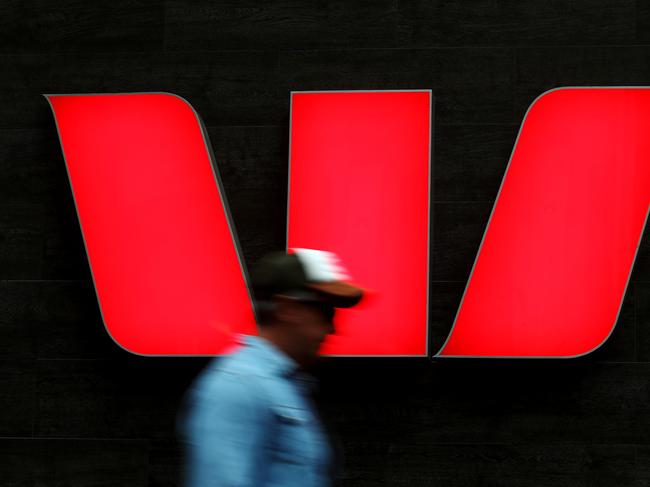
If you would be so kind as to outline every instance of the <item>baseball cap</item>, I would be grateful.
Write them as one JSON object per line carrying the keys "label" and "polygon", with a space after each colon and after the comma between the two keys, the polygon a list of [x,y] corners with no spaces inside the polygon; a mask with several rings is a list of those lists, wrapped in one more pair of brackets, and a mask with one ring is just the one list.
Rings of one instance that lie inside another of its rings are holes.
{"label": "baseball cap", "polygon": [[349,273],[335,253],[318,249],[290,248],[288,252],[278,251],[267,254],[258,262],[251,275],[253,288],[258,300],[268,300],[275,294],[282,294],[305,300],[315,300],[329,302],[333,307],[344,308],[355,306],[364,296],[364,289],[354,284]]}

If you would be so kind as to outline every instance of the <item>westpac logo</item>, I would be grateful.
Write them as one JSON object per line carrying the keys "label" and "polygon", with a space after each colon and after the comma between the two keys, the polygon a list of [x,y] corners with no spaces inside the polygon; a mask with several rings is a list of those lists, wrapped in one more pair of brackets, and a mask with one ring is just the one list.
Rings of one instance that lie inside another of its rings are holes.
{"label": "westpac logo", "polygon": [[[605,342],[615,326],[647,218],[650,198],[650,88],[560,88],[544,93],[529,107],[519,133],[449,337],[436,357],[574,357],[591,352]],[[237,237],[206,129],[189,102],[171,93],[118,94],[46,95],[55,117],[104,324],[115,341],[133,353],[149,355],[210,355],[227,352],[234,332],[256,334],[254,311]],[[432,156],[431,135],[433,102],[431,90],[296,92],[291,93],[287,247],[324,248],[341,255],[355,278],[373,291],[357,308],[341,310],[336,333],[322,350],[329,355],[400,356],[427,355]]]}

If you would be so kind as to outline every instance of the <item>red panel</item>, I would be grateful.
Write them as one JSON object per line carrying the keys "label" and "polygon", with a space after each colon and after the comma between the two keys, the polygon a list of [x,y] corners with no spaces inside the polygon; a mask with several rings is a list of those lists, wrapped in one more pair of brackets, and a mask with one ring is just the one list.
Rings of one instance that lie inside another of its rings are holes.
{"label": "red panel", "polygon": [[133,353],[149,355],[207,355],[221,353],[230,345],[232,332],[256,334],[253,311],[235,242],[198,117],[190,105],[180,97],[166,93],[140,94],[46,95],[54,112],[103,319],[109,333],[117,343]]}
{"label": "red panel", "polygon": [[293,92],[291,106],[290,178],[289,190],[288,247],[302,247],[329,250],[337,253],[357,282],[371,289],[372,293],[355,308],[339,310],[335,322],[337,333],[329,337],[321,351],[328,355],[426,355],[427,326],[429,189],[430,166],[431,94],[429,90],[407,91]]}
{"label": "red panel", "polygon": [[532,105],[524,121],[451,333],[439,356],[526,357],[571,357],[591,352],[605,341],[615,325],[645,223],[650,200],[650,90],[641,88],[565,88],[547,92]]}

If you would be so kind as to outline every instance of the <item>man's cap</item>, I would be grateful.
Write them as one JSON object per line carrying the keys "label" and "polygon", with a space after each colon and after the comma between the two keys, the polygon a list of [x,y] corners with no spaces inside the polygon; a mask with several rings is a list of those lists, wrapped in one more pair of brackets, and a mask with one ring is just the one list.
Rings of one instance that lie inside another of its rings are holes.
{"label": "man's cap", "polygon": [[275,294],[282,294],[304,299],[311,299],[329,302],[335,307],[344,308],[356,305],[364,295],[364,289],[352,283],[352,278],[335,253],[322,250],[299,248],[291,248],[288,253],[280,251],[270,253],[266,255],[257,263],[252,273],[252,282],[256,298],[262,300],[268,300]]}

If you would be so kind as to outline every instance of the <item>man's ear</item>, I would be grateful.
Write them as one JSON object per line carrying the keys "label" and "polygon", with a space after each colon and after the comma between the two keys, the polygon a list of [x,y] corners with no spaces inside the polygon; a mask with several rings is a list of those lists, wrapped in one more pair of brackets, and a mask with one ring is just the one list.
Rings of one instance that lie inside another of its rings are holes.
{"label": "man's ear", "polygon": [[294,322],[297,318],[296,314],[297,312],[296,300],[288,296],[280,294],[275,294],[274,299],[276,303],[275,316],[277,321],[284,322]]}

